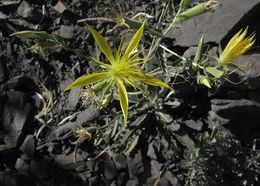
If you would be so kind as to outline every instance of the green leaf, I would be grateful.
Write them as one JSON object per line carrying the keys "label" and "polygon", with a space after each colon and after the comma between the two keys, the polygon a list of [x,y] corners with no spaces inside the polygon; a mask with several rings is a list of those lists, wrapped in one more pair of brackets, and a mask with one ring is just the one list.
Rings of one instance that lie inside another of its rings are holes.
{"label": "green leaf", "polygon": [[224,72],[220,70],[219,70],[215,67],[206,67],[205,70],[210,74],[217,78],[221,78],[223,76]]}
{"label": "green leaf", "polygon": [[194,63],[197,64],[198,64],[201,59],[202,55],[202,47],[204,43],[204,37],[203,34],[199,42],[196,52],[194,59]]}
{"label": "green leaf", "polygon": [[117,80],[118,88],[118,93],[121,107],[124,117],[124,126],[127,127],[127,123],[128,111],[128,98],[126,89],[122,81],[121,80]]}
{"label": "green leaf", "polygon": [[89,25],[87,25],[87,29],[90,31],[93,36],[95,40],[95,41],[100,49],[112,65],[115,61],[115,59],[112,53],[111,47],[109,45],[104,37],[92,27]]}
{"label": "green leaf", "polygon": [[109,77],[110,75],[110,73],[108,72],[101,72],[99,73],[95,73],[88,75],[82,76],[77,79],[71,84],[67,87],[66,86],[65,91],[69,90],[76,87],[82,86],[86,86],[90,84],[95,83]]}
{"label": "green leaf", "polygon": [[159,86],[167,88],[173,90],[171,87],[159,79],[155,77],[147,75],[144,75],[144,78],[138,80],[141,81],[143,83],[154,86]]}
{"label": "green leaf", "polygon": [[134,35],[130,42],[129,41],[128,47],[127,47],[123,56],[123,57],[127,57],[125,58],[129,57],[129,56],[137,47],[140,41],[143,34],[143,31],[145,26],[145,22],[144,21],[142,25]]}
{"label": "green leaf", "polygon": [[27,30],[29,31],[24,31],[16,32],[10,35],[11,36],[15,36],[24,38],[33,39],[52,39],[52,35],[51,35],[44,31],[33,31]]}

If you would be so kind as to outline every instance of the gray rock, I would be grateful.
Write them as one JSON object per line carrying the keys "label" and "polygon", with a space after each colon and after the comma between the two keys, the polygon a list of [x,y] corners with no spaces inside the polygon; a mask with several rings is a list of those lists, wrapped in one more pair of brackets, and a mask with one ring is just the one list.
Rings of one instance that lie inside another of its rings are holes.
{"label": "gray rock", "polygon": [[127,159],[125,155],[121,154],[113,154],[112,158],[113,158],[114,163],[117,170],[121,170],[127,168]]}
{"label": "gray rock", "polygon": [[246,55],[240,56],[232,61],[239,65],[241,70],[238,70],[230,76],[230,80],[237,83],[240,82],[239,84],[233,85],[239,88],[246,89],[256,89],[260,87],[260,65],[259,61],[260,57],[260,54],[253,54],[249,55]]}
{"label": "gray rock", "polygon": [[34,135],[27,135],[23,143],[20,148],[20,150],[30,158],[33,158],[34,157],[35,147],[35,140],[33,136]]}
{"label": "gray rock", "polygon": [[6,67],[4,62],[3,64],[3,62],[0,57],[0,83],[4,81],[7,77],[7,73],[6,70],[7,72]]}
{"label": "gray rock", "polygon": [[115,178],[117,174],[117,170],[116,169],[113,161],[111,160],[106,160],[108,161],[104,161],[103,166],[104,164],[104,177],[109,180],[111,180]]}
{"label": "gray rock", "polygon": [[139,183],[137,179],[133,180],[129,180],[126,184],[126,186],[139,186]]}
{"label": "gray rock", "polygon": [[[184,46],[188,46],[197,45],[200,38],[203,34],[204,36],[205,43],[210,42],[215,42],[217,43],[223,39],[229,31],[231,31],[238,22],[251,10],[259,4],[259,0],[251,0],[249,4],[248,1],[242,0],[218,0],[223,5],[219,7],[215,12],[209,12],[190,19],[190,20],[184,22],[180,28],[174,28],[168,32],[167,37],[176,39],[176,45]],[[235,28],[234,32],[236,32],[241,28]],[[246,19],[243,21],[248,21]],[[257,12],[258,10],[254,10]],[[245,22],[246,26],[247,22]]]}
{"label": "gray rock", "polygon": [[151,159],[155,159],[156,161],[157,157],[156,155],[154,143],[149,143],[147,152],[147,156],[151,158]]}
{"label": "gray rock", "polygon": [[217,99],[213,99],[211,102],[211,111],[209,112],[208,121],[210,128],[217,127],[222,130],[227,131],[228,130],[220,126],[224,124],[229,124],[229,128],[232,132],[234,134],[240,139],[244,142],[252,144],[252,140],[259,137],[259,120],[260,110],[258,106],[252,101],[246,99],[228,100]]}
{"label": "gray rock", "polygon": [[22,158],[18,158],[15,165],[15,169],[19,171],[20,173],[25,175],[29,175],[29,172],[30,168],[28,162],[27,162],[23,159]]}
{"label": "gray rock", "polygon": [[69,92],[69,97],[67,103],[66,110],[68,110],[72,111],[76,109],[76,105],[77,106],[80,99],[80,97],[82,89],[79,87],[77,88],[71,89],[70,94]]}
{"label": "gray rock", "polygon": [[61,25],[59,31],[59,35],[62,37],[66,39],[72,39],[74,31],[74,27],[73,26]]}
{"label": "gray rock", "polygon": [[28,124],[27,119],[29,118],[30,112],[32,107],[30,103],[27,102],[27,97],[24,93],[16,91],[9,91],[8,94],[8,98],[4,108],[3,120],[3,124],[6,135],[4,138],[5,143],[11,147],[15,147],[21,145],[22,140],[23,136],[23,132],[27,130]]}
{"label": "gray rock", "polygon": [[[170,184],[172,186],[180,186],[179,182],[178,184],[178,179],[177,178],[172,172],[168,171],[166,171],[163,176]],[[158,184],[162,186],[164,185],[160,184]]]}
{"label": "gray rock", "polygon": [[30,6],[26,1],[22,1],[22,2],[18,8],[17,10],[17,14],[22,17],[30,21],[35,22],[35,23],[40,22],[40,21],[42,17],[41,11],[40,13],[37,9],[36,9]]}
{"label": "gray rock", "polygon": [[76,122],[77,120],[77,123],[82,124],[88,121],[90,121],[97,117],[99,113],[99,111],[95,106],[91,106],[89,107],[83,111],[78,114],[77,118]]}
{"label": "gray rock", "polygon": [[140,150],[138,150],[134,155],[133,153],[133,157],[127,156],[128,168],[129,173],[129,177],[132,178],[135,176],[137,176],[142,173],[144,172],[144,166],[142,158],[142,154]]}
{"label": "gray rock", "polygon": [[32,160],[30,163],[30,171],[32,175],[39,179],[47,179],[48,177],[49,167],[49,163],[45,160],[37,160],[39,161]]}
{"label": "gray rock", "polygon": [[127,178],[127,174],[124,172],[123,172],[119,173],[119,175],[117,176],[117,180],[118,186],[123,186]]}
{"label": "gray rock", "polygon": [[194,121],[196,120],[189,119],[191,120],[187,120],[183,121],[185,125],[192,129],[196,130],[197,131],[201,131],[203,126],[203,122],[200,120]]}
{"label": "gray rock", "polygon": [[74,13],[70,10],[67,8],[66,7],[61,1],[54,1],[54,3],[52,3],[53,8],[58,12],[68,19],[74,22],[78,22],[76,21],[82,18],[78,15]]}
{"label": "gray rock", "polygon": [[154,179],[159,176],[159,174],[163,165],[157,161],[155,160],[151,160],[151,165],[150,163],[151,167],[151,177]]}
{"label": "gray rock", "polygon": [[18,174],[15,171],[11,170],[8,170],[0,172],[0,182],[1,186],[19,186],[22,184],[19,184],[20,182]]}

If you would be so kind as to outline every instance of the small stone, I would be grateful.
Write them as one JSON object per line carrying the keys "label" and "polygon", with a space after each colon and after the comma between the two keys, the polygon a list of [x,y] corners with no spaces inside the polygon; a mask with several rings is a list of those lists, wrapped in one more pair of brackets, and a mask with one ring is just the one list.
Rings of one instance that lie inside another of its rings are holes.
{"label": "small stone", "polygon": [[1,57],[0,60],[0,83],[4,81],[7,77],[7,72],[6,74],[7,69],[6,68],[5,63],[2,62]]}
{"label": "small stone", "polygon": [[153,177],[155,180],[156,176],[157,178],[163,165],[157,161],[153,160],[151,160],[151,173],[152,179]]}
{"label": "small stone", "polygon": [[149,143],[147,152],[147,156],[151,158],[152,159],[157,159],[156,153],[155,150],[154,143]]}
{"label": "small stone", "polygon": [[111,180],[115,178],[117,174],[117,170],[116,169],[113,161],[111,160],[106,160],[108,161],[104,161],[104,175],[106,179]]}
{"label": "small stone", "polygon": [[72,39],[74,31],[74,27],[73,26],[61,25],[59,31],[59,35],[62,37],[66,39]]}
{"label": "small stone", "polygon": [[18,8],[17,10],[17,14],[22,17],[28,20],[36,23],[40,21],[42,17],[41,11],[40,13],[37,9],[36,9],[30,6],[26,1],[22,1],[22,2]]}
{"label": "small stone", "polygon": [[71,90],[69,96],[66,108],[66,110],[70,110],[71,111],[75,110],[77,106],[80,99],[81,91],[82,90],[79,86],[78,88],[75,88]]}
{"label": "small stone", "polygon": [[25,175],[29,175],[29,171],[30,169],[29,165],[24,159],[20,158],[18,158],[15,165],[15,169],[19,171],[20,173]]}
{"label": "small stone", "polygon": [[191,119],[189,120],[187,120],[183,121],[185,125],[192,129],[196,130],[197,131],[201,131],[203,126],[203,122],[199,120],[195,121]]}
{"label": "small stone", "polygon": [[166,171],[163,176],[170,184],[172,186],[180,186],[180,185],[176,176],[169,171]]}
{"label": "small stone", "polygon": [[22,139],[24,136],[29,123],[27,121],[30,115],[31,109],[32,108],[31,104],[27,102],[28,98],[24,93],[16,91],[9,91],[7,95],[8,95],[8,98],[4,108],[3,122],[4,130],[6,134],[4,138],[5,143],[11,147],[15,147],[21,145]]}
{"label": "small stone", "polygon": [[97,117],[99,113],[98,109],[96,107],[92,106],[89,107],[83,111],[78,114],[76,122],[80,124],[82,124],[88,121],[90,121]]}
{"label": "small stone", "polygon": [[1,186],[18,186],[21,184],[19,184],[20,182],[19,177],[17,173],[18,172],[16,172],[12,170],[8,170],[0,172],[0,180]]}
{"label": "small stone", "polygon": [[47,179],[48,177],[49,167],[49,163],[45,160],[41,160],[35,161],[37,160],[32,160],[30,163],[30,171],[32,175],[39,179]]}
{"label": "small stone", "polygon": [[52,4],[52,5],[54,9],[65,17],[74,22],[77,22],[77,20],[82,19],[80,16],[72,12],[71,10],[67,9],[65,5],[60,1],[56,2],[58,1],[53,1],[58,3],[54,4]]}
{"label": "small stone", "polygon": [[23,143],[20,148],[20,150],[30,158],[33,158],[34,157],[35,147],[35,140],[33,136],[34,135],[27,135]]}
{"label": "small stone", "polygon": [[139,186],[139,184],[138,180],[129,180],[126,184],[126,186]]}
{"label": "small stone", "polygon": [[135,176],[137,176],[142,173],[144,172],[144,166],[142,158],[142,154],[140,150],[139,150],[132,156],[134,156],[133,158],[129,156],[127,158],[128,165],[129,177],[132,178]]}
{"label": "small stone", "polygon": [[113,154],[113,158],[115,165],[115,166],[117,170],[121,170],[127,168],[127,159],[125,155],[121,154]]}
{"label": "small stone", "polygon": [[125,172],[122,172],[117,176],[117,180],[118,186],[123,186],[126,181],[127,177],[127,174]]}

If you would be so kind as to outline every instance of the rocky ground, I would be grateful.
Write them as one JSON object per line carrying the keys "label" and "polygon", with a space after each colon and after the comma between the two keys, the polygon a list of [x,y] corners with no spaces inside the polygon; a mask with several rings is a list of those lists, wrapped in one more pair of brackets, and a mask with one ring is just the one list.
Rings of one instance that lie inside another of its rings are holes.
{"label": "rocky ground", "polygon": [[[82,23],[76,23],[80,19],[101,17],[110,18],[119,12],[115,7],[119,4],[125,16],[131,17],[140,12],[146,12],[155,18],[151,22],[158,20],[165,1],[157,1],[91,0],[35,1],[31,0],[21,1],[1,0],[0,5],[0,186],[51,185],[55,186],[108,185],[125,185],[129,186],[146,185],[202,185],[236,185],[259,185],[258,178],[260,174],[260,156],[259,152],[260,134],[260,64],[259,60],[260,26],[258,22],[260,15],[260,0],[247,1],[241,0],[219,0],[223,4],[213,13],[207,13],[187,21],[175,31],[170,31],[163,41],[164,45],[188,59],[192,56],[202,34],[205,36],[205,43],[213,50],[219,43],[224,46],[239,29],[249,25],[249,32],[256,32],[256,43],[249,53],[236,59],[236,63],[244,67],[241,71],[236,71],[229,79],[240,84],[226,83],[217,90],[211,91],[204,87],[194,87],[185,83],[176,85],[177,95],[173,107],[164,107],[162,120],[166,123],[175,123],[166,127],[154,119],[152,114],[137,114],[129,129],[124,129],[115,122],[108,125],[102,115],[118,111],[118,102],[114,101],[106,110],[99,110],[94,105],[86,106],[82,103],[82,88],[73,89],[69,92],[64,92],[64,88],[79,76],[96,70],[96,64],[83,57],[99,55],[96,47],[90,34]],[[49,33],[55,33],[62,37],[67,45],[83,52],[79,55],[72,51],[58,48],[50,51],[43,51],[32,41],[10,36],[10,34],[23,30],[43,30]],[[118,36],[126,33],[127,29],[120,29],[104,34],[115,25],[102,19],[87,22],[108,38],[111,44],[119,41]],[[81,127],[95,128],[91,140],[78,141],[77,130]],[[208,141],[210,135],[215,135],[214,140]],[[201,149],[192,151],[195,147]],[[148,42],[150,37],[146,35]]]}

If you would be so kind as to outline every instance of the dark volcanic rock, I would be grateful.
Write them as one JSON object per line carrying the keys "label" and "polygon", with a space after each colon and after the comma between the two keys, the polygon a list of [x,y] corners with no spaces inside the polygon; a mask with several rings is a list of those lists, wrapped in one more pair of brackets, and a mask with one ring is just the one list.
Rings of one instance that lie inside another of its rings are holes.
{"label": "dark volcanic rock", "polygon": [[59,34],[60,36],[66,39],[72,39],[74,31],[74,27],[73,26],[61,25],[60,27]]}
{"label": "dark volcanic rock", "polygon": [[34,135],[27,135],[23,143],[20,148],[20,150],[30,158],[33,158],[34,157],[35,147],[35,140],[33,136]]}
{"label": "dark volcanic rock", "polygon": [[137,176],[142,173],[144,172],[144,166],[142,156],[142,154],[140,150],[138,150],[137,153],[133,154],[133,157],[128,156],[127,159],[128,164],[129,176],[131,178],[135,176]]}
{"label": "dark volcanic rock", "polygon": [[76,105],[77,106],[80,99],[81,91],[82,90],[79,86],[78,88],[71,89],[71,90],[69,94],[68,102],[66,108],[66,110],[72,110],[72,111],[76,109]]}
{"label": "dark volcanic rock", "polygon": [[113,158],[115,165],[115,166],[117,170],[121,170],[127,168],[127,159],[125,155],[121,154],[113,154]]}
{"label": "dark volcanic rock", "polygon": [[15,91],[9,91],[8,94],[8,98],[4,108],[4,118],[3,116],[4,129],[6,133],[6,135],[4,138],[5,143],[12,147],[15,147],[21,145],[17,142],[22,139],[22,133],[25,132],[28,127],[29,122],[27,122],[28,117],[29,118],[32,105],[27,101],[27,97],[24,93]]}
{"label": "dark volcanic rock", "polygon": [[23,1],[20,5],[17,10],[18,15],[30,21],[35,22],[36,22],[36,23],[40,21],[42,17],[42,14],[36,9],[32,7],[25,1]]}
{"label": "dark volcanic rock", "polygon": [[106,160],[108,161],[104,161],[104,175],[106,179],[111,180],[115,178],[117,174],[117,170],[116,170],[114,162],[111,160]]}
{"label": "dark volcanic rock", "polygon": [[7,76],[5,63],[1,60],[1,57],[0,59],[0,83],[6,79],[6,75]]}
{"label": "dark volcanic rock", "polygon": [[28,163],[29,162],[27,162],[23,159],[22,158],[18,158],[15,165],[15,169],[17,170],[21,173],[25,175],[29,175],[30,167]]}
{"label": "dark volcanic rock", "polygon": [[19,177],[15,171],[9,170],[5,170],[7,171],[0,172],[0,185],[3,186],[19,186],[22,184],[19,184]]}
{"label": "dark volcanic rock", "polygon": [[241,70],[237,70],[236,72],[232,74],[230,78],[231,80],[232,81],[237,83],[240,82],[239,84],[233,85],[234,86],[245,89],[258,89],[256,88],[260,87],[260,65],[259,61],[260,57],[260,54],[250,54],[252,55],[248,55],[240,56],[234,60],[235,63],[239,65]]}
{"label": "dark volcanic rock", "polygon": [[30,163],[30,171],[32,175],[39,179],[47,179],[48,177],[49,166],[49,162],[45,160],[32,160]]}

